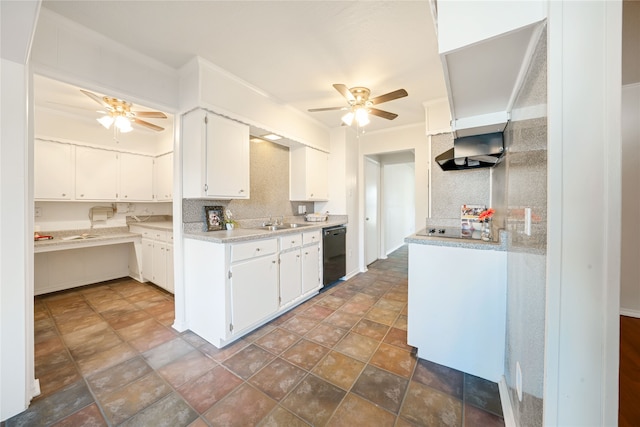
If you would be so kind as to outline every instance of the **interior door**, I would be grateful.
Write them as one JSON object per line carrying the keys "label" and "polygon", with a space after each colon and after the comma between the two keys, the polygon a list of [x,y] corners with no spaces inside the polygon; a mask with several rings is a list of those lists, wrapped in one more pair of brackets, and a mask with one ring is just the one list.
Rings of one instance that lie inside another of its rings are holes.
{"label": "interior door", "polygon": [[365,256],[366,266],[378,259],[379,247],[378,207],[379,203],[380,173],[380,164],[369,158],[365,158],[365,251]]}

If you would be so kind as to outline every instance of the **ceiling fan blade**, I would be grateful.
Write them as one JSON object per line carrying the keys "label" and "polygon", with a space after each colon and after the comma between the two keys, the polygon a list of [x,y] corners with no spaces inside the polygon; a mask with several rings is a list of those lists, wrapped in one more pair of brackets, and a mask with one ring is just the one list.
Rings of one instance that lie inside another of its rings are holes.
{"label": "ceiling fan blade", "polygon": [[374,108],[369,108],[369,113],[376,116],[391,120],[395,119],[395,118],[399,116],[397,114],[378,109]]}
{"label": "ceiling fan blade", "polygon": [[95,101],[102,106],[109,109],[112,107],[107,103],[106,103],[104,99],[96,94],[86,90],[80,89],[80,91]]}
{"label": "ceiling fan blade", "polygon": [[133,118],[133,122],[139,125],[146,127],[155,131],[160,131],[164,130],[164,128],[148,122],[135,118]]}
{"label": "ceiling fan blade", "polygon": [[398,89],[398,90],[382,95],[376,97],[369,100],[373,106],[374,105],[400,98],[408,96],[407,90],[403,89]]}
{"label": "ceiling fan blade", "polygon": [[347,86],[343,84],[335,84],[332,86],[350,102],[355,102],[356,100],[353,94],[352,94]]}
{"label": "ceiling fan blade", "polygon": [[347,107],[329,107],[325,108],[318,108],[310,109],[307,111],[312,112],[326,111],[339,110],[346,110],[349,108]]}
{"label": "ceiling fan blade", "polygon": [[166,119],[167,117],[163,112],[155,111],[135,111],[131,112],[137,117],[152,118],[157,118]]}

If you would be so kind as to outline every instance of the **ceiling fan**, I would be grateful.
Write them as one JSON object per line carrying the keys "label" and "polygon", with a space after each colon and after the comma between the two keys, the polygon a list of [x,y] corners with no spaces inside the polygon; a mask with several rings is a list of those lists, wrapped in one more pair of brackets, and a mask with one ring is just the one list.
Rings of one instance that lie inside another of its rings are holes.
{"label": "ceiling fan", "polygon": [[108,130],[113,123],[114,129],[124,133],[132,131],[132,123],[148,128],[155,131],[163,131],[165,128],[140,119],[141,118],[153,118],[166,119],[167,117],[165,113],[158,111],[135,111],[131,110],[132,104],[124,100],[106,96],[102,97],[92,92],[80,89],[80,91],[101,105],[106,111],[101,111],[105,115],[96,120]]}
{"label": "ceiling fan", "polygon": [[337,110],[348,111],[342,118],[343,123],[349,126],[353,123],[354,117],[359,127],[364,126],[369,123],[368,115],[370,114],[390,120],[394,119],[399,115],[375,108],[371,106],[408,96],[406,89],[400,89],[370,99],[370,89],[363,87],[358,87],[348,88],[343,84],[334,84],[333,87],[342,95],[347,99],[349,105],[341,107],[333,107],[309,109],[308,112],[313,112]]}

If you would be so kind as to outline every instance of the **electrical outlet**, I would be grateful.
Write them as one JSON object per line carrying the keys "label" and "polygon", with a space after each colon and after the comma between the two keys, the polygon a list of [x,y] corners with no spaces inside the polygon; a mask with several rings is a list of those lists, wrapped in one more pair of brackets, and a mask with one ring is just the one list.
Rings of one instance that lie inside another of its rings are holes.
{"label": "electrical outlet", "polygon": [[298,205],[298,214],[305,214],[306,212],[306,205]]}
{"label": "electrical outlet", "polygon": [[524,232],[527,236],[531,236],[531,225],[532,225],[531,221],[532,215],[532,211],[530,207],[524,209]]}
{"label": "electrical outlet", "polygon": [[34,210],[34,216],[37,218],[42,216],[42,208],[40,207],[35,207]]}
{"label": "electrical outlet", "polygon": [[516,390],[519,401],[521,402],[523,397],[522,382],[522,373],[519,361],[517,361],[516,364]]}

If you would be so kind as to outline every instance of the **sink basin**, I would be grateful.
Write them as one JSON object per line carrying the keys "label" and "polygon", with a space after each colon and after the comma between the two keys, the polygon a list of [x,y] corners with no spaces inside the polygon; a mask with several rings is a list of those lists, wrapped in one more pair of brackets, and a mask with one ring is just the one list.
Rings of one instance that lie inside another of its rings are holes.
{"label": "sink basin", "polygon": [[284,223],[286,224],[274,225],[267,225],[259,227],[256,228],[262,230],[274,231],[286,229],[303,227],[310,226],[311,224],[289,223]]}

